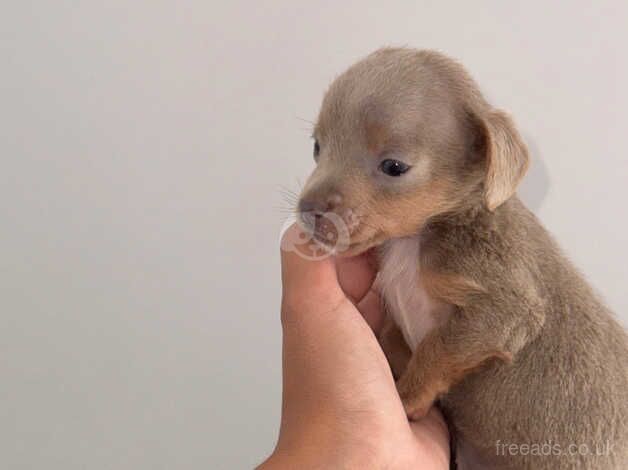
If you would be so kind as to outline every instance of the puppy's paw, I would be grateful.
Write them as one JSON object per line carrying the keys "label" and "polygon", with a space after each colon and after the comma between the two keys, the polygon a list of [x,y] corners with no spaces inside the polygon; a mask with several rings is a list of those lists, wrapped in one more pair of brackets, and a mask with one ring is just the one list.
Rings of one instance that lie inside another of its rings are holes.
{"label": "puppy's paw", "polygon": [[425,416],[433,404],[436,397],[423,388],[418,387],[410,381],[407,375],[406,375],[396,382],[398,392],[405,410],[407,416],[409,420],[414,421],[418,420]]}
{"label": "puppy's paw", "polygon": [[402,400],[403,405],[407,416],[410,421],[416,421],[424,417],[432,406],[435,400],[429,399],[423,399],[420,397],[418,397],[414,399],[408,399]]}

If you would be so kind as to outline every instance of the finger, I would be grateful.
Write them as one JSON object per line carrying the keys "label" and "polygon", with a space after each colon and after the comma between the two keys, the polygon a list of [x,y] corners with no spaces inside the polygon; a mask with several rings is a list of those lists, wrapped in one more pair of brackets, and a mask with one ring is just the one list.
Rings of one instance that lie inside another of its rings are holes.
{"label": "finger", "polygon": [[339,258],[336,260],[338,281],[344,292],[354,303],[358,303],[369,291],[372,285],[376,275],[376,270],[373,264],[371,253],[366,253],[358,256],[347,258]]}
{"label": "finger", "polygon": [[384,311],[381,304],[381,299],[378,293],[373,290],[369,290],[369,291],[360,302],[357,306],[360,312],[375,334],[378,335],[383,327],[385,318]]}
{"label": "finger", "polygon": [[449,468],[450,452],[450,438],[447,425],[440,411],[437,407],[432,407],[428,412],[426,416],[417,421],[410,422],[411,428],[417,443],[424,451],[431,461],[443,463],[437,468]]}
{"label": "finger", "polygon": [[315,301],[337,301],[344,296],[338,282],[334,260],[329,256],[321,258],[314,252],[309,236],[302,231],[297,224],[293,224],[282,236],[281,251],[282,283],[283,288],[284,300],[304,302]]}

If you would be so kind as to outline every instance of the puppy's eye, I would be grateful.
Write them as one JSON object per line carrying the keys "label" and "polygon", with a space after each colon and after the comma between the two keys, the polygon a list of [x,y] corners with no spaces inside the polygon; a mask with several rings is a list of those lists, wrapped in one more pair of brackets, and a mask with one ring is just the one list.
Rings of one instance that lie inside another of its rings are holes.
{"label": "puppy's eye", "polygon": [[387,159],[382,161],[379,168],[384,174],[391,176],[396,177],[400,176],[409,170],[410,166],[400,161],[391,159]]}
{"label": "puppy's eye", "polygon": [[320,146],[318,141],[316,139],[314,142],[313,152],[314,160],[317,162],[320,151]]}

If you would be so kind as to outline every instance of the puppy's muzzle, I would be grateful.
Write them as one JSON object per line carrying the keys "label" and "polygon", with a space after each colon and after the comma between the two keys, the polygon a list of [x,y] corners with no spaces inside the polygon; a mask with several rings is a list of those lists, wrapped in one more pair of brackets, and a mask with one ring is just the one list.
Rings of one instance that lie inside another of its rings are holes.
{"label": "puppy's muzzle", "polygon": [[298,208],[300,219],[306,230],[313,235],[315,239],[327,245],[334,246],[339,242],[339,238],[346,232],[346,225],[343,220],[335,211],[342,202],[342,197],[338,194],[334,194],[324,198],[311,199],[303,198],[299,201]]}

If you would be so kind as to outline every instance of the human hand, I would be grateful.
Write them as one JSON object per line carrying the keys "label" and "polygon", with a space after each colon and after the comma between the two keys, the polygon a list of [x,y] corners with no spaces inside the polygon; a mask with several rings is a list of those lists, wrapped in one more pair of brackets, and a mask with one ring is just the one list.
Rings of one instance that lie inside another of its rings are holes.
{"label": "human hand", "polygon": [[[304,256],[307,246],[291,244],[291,251],[282,250],[283,395],[282,418],[278,443],[272,455],[261,465],[260,469],[289,468],[400,468],[449,469],[449,439],[446,425],[438,410],[432,409],[423,420],[409,423],[397,392],[391,371],[374,333],[381,328],[383,319],[376,294],[370,290],[375,274],[367,255],[347,259],[330,257],[320,260],[311,260]],[[299,229],[293,225],[284,236],[299,239]]]}

